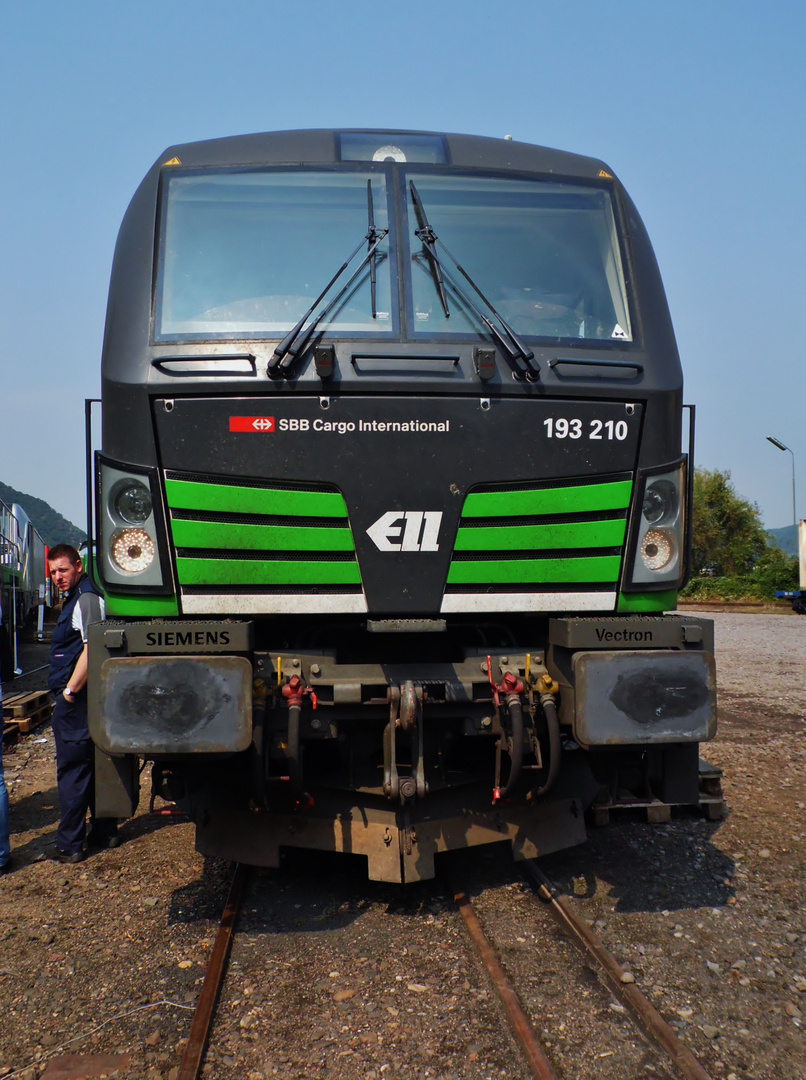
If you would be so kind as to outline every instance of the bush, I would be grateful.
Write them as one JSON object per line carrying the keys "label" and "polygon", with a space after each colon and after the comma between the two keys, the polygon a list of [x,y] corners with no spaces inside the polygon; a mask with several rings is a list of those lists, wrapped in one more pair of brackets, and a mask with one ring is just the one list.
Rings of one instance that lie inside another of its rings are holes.
{"label": "bush", "polygon": [[773,600],[776,591],[799,589],[799,568],[798,559],[787,555],[777,546],[769,546],[751,570],[745,573],[710,577],[698,576],[693,578],[681,593],[684,599],[740,601],[745,600]]}

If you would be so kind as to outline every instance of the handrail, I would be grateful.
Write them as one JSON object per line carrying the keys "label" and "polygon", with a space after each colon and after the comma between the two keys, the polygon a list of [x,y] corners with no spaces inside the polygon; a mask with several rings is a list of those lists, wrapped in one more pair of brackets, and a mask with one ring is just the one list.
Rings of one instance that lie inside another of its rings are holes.
{"label": "handrail", "polygon": [[94,463],[92,443],[93,438],[92,415],[92,405],[101,403],[101,399],[85,399],[85,461],[86,483],[87,513],[87,572],[90,580],[95,581],[95,569],[94,565],[95,553],[95,539],[93,527],[95,520],[95,488],[93,463]]}

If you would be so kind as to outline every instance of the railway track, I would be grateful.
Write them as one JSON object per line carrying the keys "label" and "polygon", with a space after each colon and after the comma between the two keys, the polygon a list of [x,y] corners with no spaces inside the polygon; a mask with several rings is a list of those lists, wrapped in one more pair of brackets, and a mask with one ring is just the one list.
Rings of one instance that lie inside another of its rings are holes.
{"label": "railway track", "polygon": [[[524,864],[535,891],[513,888],[510,904],[490,904],[483,893],[474,906],[464,888],[452,889],[453,905],[421,893],[415,900],[388,890],[368,901],[334,897],[323,905],[317,883],[283,884],[257,871],[250,886],[244,866],[236,868],[177,1078],[196,1080],[207,1061],[206,1075],[234,1076],[235,1052],[254,1061],[253,1075],[360,1077],[446,1076],[463,1075],[555,1080],[593,1075],[599,1080],[710,1080],[708,1073],[636,987],[633,981],[536,866]],[[494,1002],[496,995],[506,1018],[507,1032]],[[225,980],[232,946],[232,975]]]}
{"label": "railway track", "polygon": [[[496,919],[501,943],[497,949],[486,934],[470,899],[460,890],[454,896],[471,936],[495,986],[513,1032],[520,1045],[532,1075],[539,1080],[558,1080],[559,1075],[584,1075],[568,1068],[570,1062],[564,1060],[558,1072],[555,1059],[573,1058],[574,1028],[578,1046],[587,1042],[590,1057],[591,1041],[611,1041],[615,1048],[593,1051],[593,1059],[599,1062],[596,1078],[612,1075],[623,1080],[631,1076],[682,1077],[686,1080],[710,1080],[709,1074],[633,982],[635,978],[616,961],[566,898],[562,896],[534,863],[524,863],[525,872],[562,933],[561,954],[552,958],[568,961],[563,977],[581,988],[576,1014],[544,1029],[538,1038],[521,1001],[528,1002],[533,1016],[547,1015],[556,1019],[550,1003],[551,993],[535,991],[534,983],[540,979],[544,963],[538,960],[537,974],[524,983],[521,963],[518,992],[506,974],[498,955],[511,943],[506,926]],[[575,964],[562,947],[571,941],[583,953],[583,959]],[[544,943],[548,938],[541,914],[530,911],[532,931],[542,927]],[[634,1038],[623,1028],[622,1017],[634,1022]],[[601,983],[594,992],[586,975],[595,973]],[[542,1046],[545,1041],[555,1052],[547,1053]],[[518,936],[515,941],[525,943],[525,938]]]}
{"label": "railway track", "polygon": [[246,884],[247,868],[239,863],[235,869],[231,885],[204,979],[179,1071],[178,1080],[195,1080],[200,1074],[207,1045],[211,1024],[225,974],[235,924],[241,904]]}

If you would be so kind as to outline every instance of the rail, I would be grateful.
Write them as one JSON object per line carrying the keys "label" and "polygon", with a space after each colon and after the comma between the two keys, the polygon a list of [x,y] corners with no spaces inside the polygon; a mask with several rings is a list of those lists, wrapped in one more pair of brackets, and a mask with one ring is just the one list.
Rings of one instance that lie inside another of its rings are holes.
{"label": "rail", "polygon": [[178,1080],[196,1080],[201,1071],[213,1016],[224,977],[235,924],[246,884],[247,867],[239,863],[235,869],[227,900],[205,974],[201,992],[192,1023],[187,1045],[179,1069]]}
{"label": "rail", "polygon": [[590,955],[605,974],[612,987],[622,999],[643,1031],[671,1060],[686,1080],[712,1080],[708,1073],[657,1011],[634,984],[622,982],[623,969],[585,922],[579,918],[565,897],[561,896],[549,878],[532,862],[524,862],[524,868],[536,886],[539,897],[548,903],[552,914],[563,929]]}
{"label": "rail", "polygon": [[486,937],[467,895],[460,890],[454,892],[454,899],[463,918],[469,934],[489,974],[504,1009],[508,1021],[528,1064],[533,1077],[537,1080],[559,1080],[521,1006],[516,993],[510,984],[492,946]]}

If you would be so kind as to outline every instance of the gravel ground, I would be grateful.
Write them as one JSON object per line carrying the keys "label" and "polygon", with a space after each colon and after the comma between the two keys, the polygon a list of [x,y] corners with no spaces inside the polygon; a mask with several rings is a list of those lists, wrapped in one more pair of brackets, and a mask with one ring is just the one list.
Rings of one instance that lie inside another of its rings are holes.
{"label": "gravel ground", "polygon": [[[717,612],[717,662],[720,691],[720,733],[703,755],[723,770],[728,816],[720,823],[681,813],[666,827],[616,817],[581,847],[543,860],[544,870],[573,894],[577,907],[717,1080],[802,1080],[806,1075],[806,922],[801,901],[806,844],[806,617]],[[444,881],[403,890],[365,882],[350,867],[298,856],[283,871],[254,873],[205,1075],[214,1080],[328,1075],[329,1080],[519,1078],[528,1075],[505,1032],[487,979],[470,953]],[[125,1080],[173,1080],[228,886],[230,868],[195,854],[191,825],[145,811],[123,827],[124,846],[70,867],[34,861],[53,836],[57,817],[52,734],[44,727],[6,754],[6,778],[11,790],[14,872],[0,880],[0,1071],[36,1080],[54,1055],[122,1054],[103,1067]],[[561,1027],[583,998],[601,991],[563,978],[565,946],[547,926],[512,865],[492,852],[464,867],[462,884],[473,894],[540,1033],[563,1076],[661,1077],[625,1029],[611,1047],[624,1069],[606,1059],[585,1068],[585,1041],[571,1023]],[[13,690],[40,688],[43,672],[16,683]],[[22,659],[28,668],[43,662],[35,648]],[[598,1009],[612,1011],[606,994]]]}

